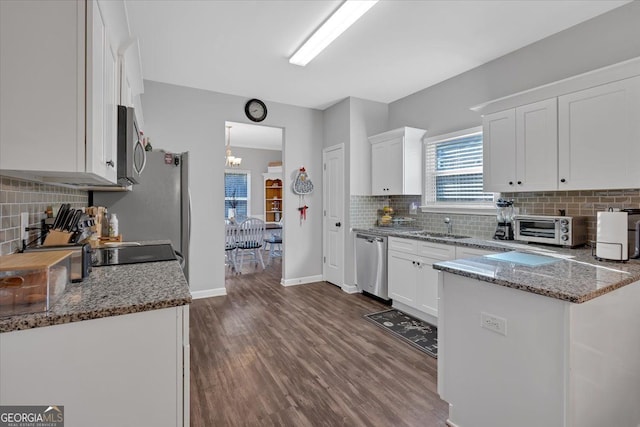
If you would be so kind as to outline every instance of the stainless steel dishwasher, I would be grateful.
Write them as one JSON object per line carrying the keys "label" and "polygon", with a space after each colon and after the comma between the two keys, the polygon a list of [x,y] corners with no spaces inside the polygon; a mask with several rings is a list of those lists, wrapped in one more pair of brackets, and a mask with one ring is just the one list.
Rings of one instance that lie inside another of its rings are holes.
{"label": "stainless steel dishwasher", "polygon": [[389,300],[388,293],[387,268],[387,237],[359,232],[356,235],[355,249],[356,253],[356,284],[361,291],[374,295],[385,300]]}

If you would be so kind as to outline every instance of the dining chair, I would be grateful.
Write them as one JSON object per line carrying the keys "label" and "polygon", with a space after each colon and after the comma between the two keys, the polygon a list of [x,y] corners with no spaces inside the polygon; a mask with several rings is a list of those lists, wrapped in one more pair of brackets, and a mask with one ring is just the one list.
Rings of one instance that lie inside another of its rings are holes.
{"label": "dining chair", "polygon": [[259,263],[263,270],[265,267],[262,255],[262,251],[265,228],[265,224],[263,220],[250,217],[243,221],[238,227],[236,239],[236,247],[240,258],[239,261],[239,272],[241,272],[244,264],[245,255],[249,256],[249,260]]}
{"label": "dining chair", "polygon": [[283,217],[278,223],[280,228],[272,230],[271,236],[264,239],[265,245],[265,250],[269,250],[269,255],[267,264],[271,265],[274,258],[281,257],[282,255],[282,237]]}
{"label": "dining chair", "polygon": [[236,265],[237,233],[237,226],[229,222],[226,222],[225,225],[226,232],[225,237],[225,265],[230,267],[235,272],[239,272]]}

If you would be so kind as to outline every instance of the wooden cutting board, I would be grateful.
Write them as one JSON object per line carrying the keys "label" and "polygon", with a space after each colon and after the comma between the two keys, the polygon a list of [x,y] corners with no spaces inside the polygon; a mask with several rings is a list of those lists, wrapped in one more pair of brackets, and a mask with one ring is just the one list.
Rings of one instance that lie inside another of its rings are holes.
{"label": "wooden cutting board", "polygon": [[4,256],[0,256],[0,271],[23,270],[40,269],[47,268],[54,265],[73,254],[73,251],[40,251],[36,252],[32,252],[6,255]]}

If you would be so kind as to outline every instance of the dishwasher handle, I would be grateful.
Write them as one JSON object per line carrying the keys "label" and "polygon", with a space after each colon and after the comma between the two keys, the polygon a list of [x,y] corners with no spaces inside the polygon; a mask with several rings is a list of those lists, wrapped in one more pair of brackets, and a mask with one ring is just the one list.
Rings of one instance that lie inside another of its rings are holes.
{"label": "dishwasher handle", "polygon": [[370,243],[379,242],[384,242],[384,238],[380,237],[365,235],[360,234],[356,234],[356,238],[366,240]]}

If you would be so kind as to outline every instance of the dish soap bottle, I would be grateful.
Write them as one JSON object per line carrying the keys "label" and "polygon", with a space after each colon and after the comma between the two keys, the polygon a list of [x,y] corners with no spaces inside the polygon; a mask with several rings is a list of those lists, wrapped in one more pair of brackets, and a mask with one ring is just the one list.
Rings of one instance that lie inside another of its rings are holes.
{"label": "dish soap bottle", "polygon": [[118,224],[118,220],[116,214],[112,213],[109,218],[109,237],[117,237],[119,234]]}

